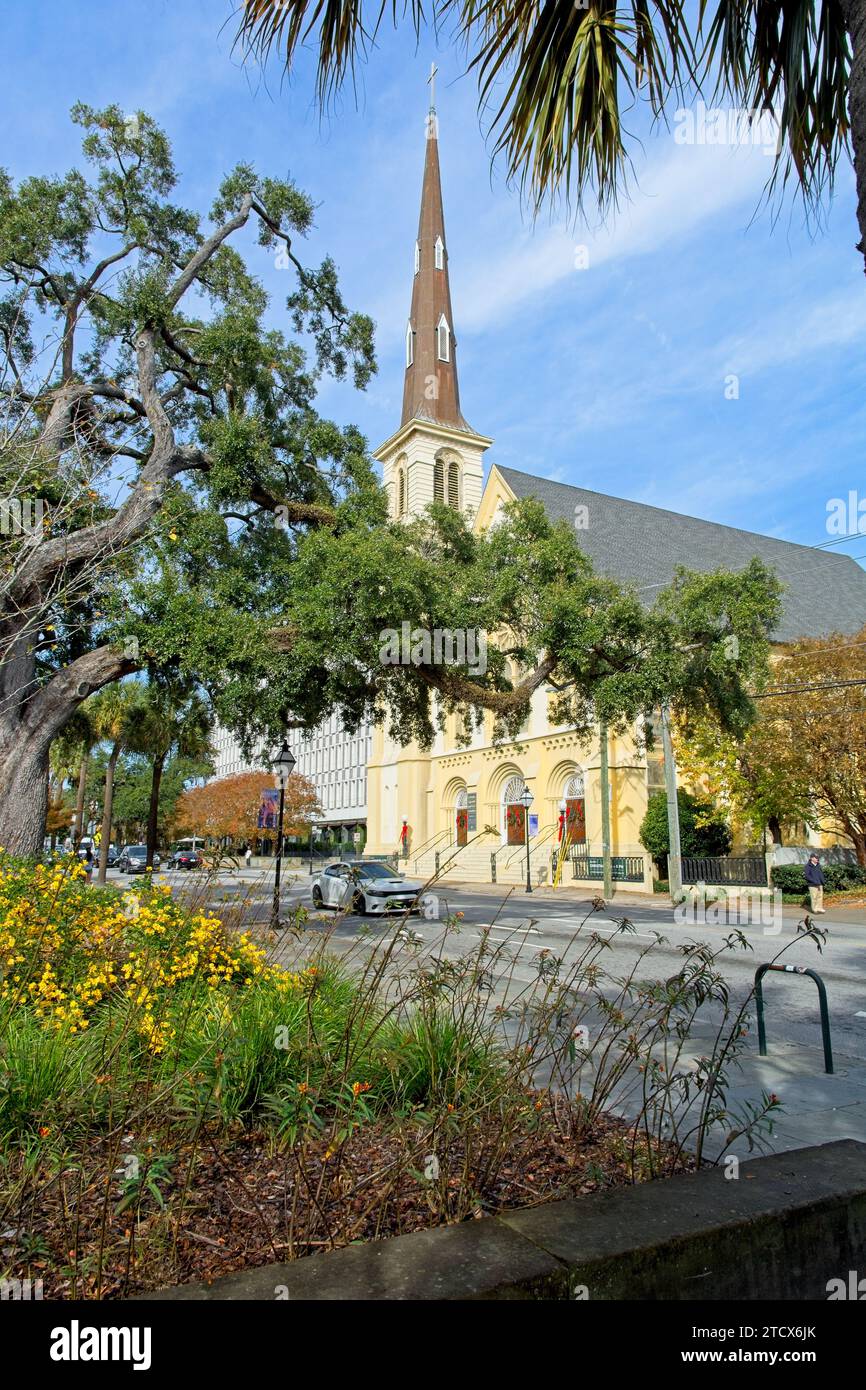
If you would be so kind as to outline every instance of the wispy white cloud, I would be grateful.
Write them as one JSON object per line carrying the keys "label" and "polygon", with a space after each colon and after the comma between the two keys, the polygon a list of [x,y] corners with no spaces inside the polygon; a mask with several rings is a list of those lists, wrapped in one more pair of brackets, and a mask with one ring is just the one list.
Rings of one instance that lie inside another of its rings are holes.
{"label": "wispy white cloud", "polygon": [[607,262],[657,253],[697,232],[707,221],[745,202],[758,203],[768,172],[767,161],[758,149],[676,145],[658,147],[641,175],[631,198],[604,227],[570,229],[564,225],[523,230],[498,254],[477,256],[455,274],[463,329],[472,332],[487,330],[529,303],[535,311],[540,297],[565,280],[577,286],[580,276],[587,276]]}

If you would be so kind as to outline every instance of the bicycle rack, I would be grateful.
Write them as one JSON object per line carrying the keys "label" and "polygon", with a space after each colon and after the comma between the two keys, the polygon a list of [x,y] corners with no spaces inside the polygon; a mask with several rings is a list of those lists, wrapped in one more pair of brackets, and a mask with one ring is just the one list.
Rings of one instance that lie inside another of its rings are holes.
{"label": "bicycle rack", "polygon": [[761,982],[764,975],[769,971],[807,976],[815,981],[818,989],[825,1068],[827,1075],[834,1072],[826,989],[822,978],[811,968],[793,965],[779,965],[766,963],[759,966],[755,974],[754,985],[757,1012],[759,1055],[767,1056],[763,995]]}

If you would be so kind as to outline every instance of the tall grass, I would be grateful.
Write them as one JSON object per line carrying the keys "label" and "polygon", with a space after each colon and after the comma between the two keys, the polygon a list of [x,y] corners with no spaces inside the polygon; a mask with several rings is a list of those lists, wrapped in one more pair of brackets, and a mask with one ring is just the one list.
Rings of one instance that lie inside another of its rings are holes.
{"label": "tall grass", "polygon": [[[733,1008],[718,959],[722,949],[749,949],[737,932],[717,952],[699,941],[683,945],[681,968],[667,980],[652,979],[646,946],[622,979],[610,971],[610,941],[593,930],[593,909],[558,956],[542,953],[528,979],[517,931],[494,943],[487,928],[470,948],[457,949],[457,920],[440,922],[423,944],[399,928],[379,927],[338,959],[334,934],[304,932],[302,914],[281,942],[230,932],[198,903],[179,904],[147,882],[127,894],[86,888],[76,870],[0,861],[0,1227],[13,1232],[6,1268],[20,1276],[51,1267],[71,1296],[100,1296],[175,1277],[198,1169],[206,1162],[232,1163],[233,1145],[255,1141],[284,1176],[278,1242],[269,1224],[263,1252],[284,1258],[397,1228],[414,1193],[432,1221],[457,1220],[494,1208],[506,1173],[512,1200],[533,1145],[555,1138],[574,1173],[614,1113],[629,1117],[611,1136],[597,1181],[642,1180],[701,1160],[708,1134],[725,1130],[745,1144],[760,1143],[778,1102],[768,1095],[742,1116],[729,1110],[725,1096],[747,1034],[746,1004]],[[703,1060],[690,1055],[692,1028],[709,1017],[714,1028]],[[615,925],[624,938],[634,931],[624,918]],[[250,1196],[251,1219],[267,1224]]]}

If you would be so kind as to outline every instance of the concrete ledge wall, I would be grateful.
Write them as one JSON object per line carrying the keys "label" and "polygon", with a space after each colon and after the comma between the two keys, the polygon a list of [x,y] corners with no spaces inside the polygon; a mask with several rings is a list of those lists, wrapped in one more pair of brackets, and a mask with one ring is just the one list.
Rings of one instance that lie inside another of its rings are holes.
{"label": "concrete ledge wall", "polygon": [[846,1278],[850,1269],[866,1277],[866,1144],[845,1140],[740,1163],[739,1178],[726,1180],[723,1169],[713,1169],[358,1246],[235,1274],[208,1284],[191,1284],[141,1296],[144,1300],[357,1300],[494,1299],[697,1300],[736,1299],[826,1300],[828,1279]]}

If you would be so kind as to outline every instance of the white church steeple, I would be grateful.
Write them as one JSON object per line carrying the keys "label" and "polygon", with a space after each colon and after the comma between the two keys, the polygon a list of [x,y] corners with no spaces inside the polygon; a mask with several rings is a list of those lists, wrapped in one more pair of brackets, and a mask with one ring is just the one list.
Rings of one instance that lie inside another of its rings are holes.
{"label": "white church steeple", "polygon": [[390,499],[390,515],[395,518],[418,516],[434,499],[474,516],[480,503],[483,477],[483,454],[493,440],[476,433],[461,414],[457,368],[457,344],[451,300],[438,145],[438,120],[433,102],[434,68],[431,74],[431,101],[426,122],[426,151],[418,231],[414,247],[414,269],[410,311],[407,323],[402,417],[400,428],[375,452],[383,467],[383,480]]}

